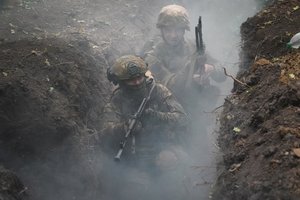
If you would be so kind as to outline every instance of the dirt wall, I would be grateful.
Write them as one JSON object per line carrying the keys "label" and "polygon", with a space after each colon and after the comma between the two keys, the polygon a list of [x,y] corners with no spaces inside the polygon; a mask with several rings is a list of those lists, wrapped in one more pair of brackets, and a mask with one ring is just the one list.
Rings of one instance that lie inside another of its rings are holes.
{"label": "dirt wall", "polygon": [[223,161],[220,165],[221,173],[217,181],[214,199],[296,199],[300,199],[299,186],[299,172],[300,122],[299,118],[300,88],[300,75],[299,70],[300,52],[296,49],[287,49],[286,44],[291,36],[299,31],[300,12],[299,1],[277,1],[248,20],[242,25],[241,30],[243,42],[242,61],[240,72],[236,79],[233,94],[226,98],[222,115],[219,142],[223,156]]}
{"label": "dirt wall", "polygon": [[[56,198],[66,197],[66,191],[70,191],[68,196],[77,193],[86,195],[85,189],[75,183],[77,182],[90,179],[94,176],[90,171],[86,155],[89,149],[88,138],[98,133],[100,121],[98,117],[110,91],[110,87],[105,77],[106,61],[93,53],[87,40],[83,38],[75,41],[65,41],[60,39],[51,38],[38,40],[22,40],[14,42],[5,43],[0,46],[1,55],[0,108],[1,129],[0,133],[1,147],[1,163],[18,174],[26,184],[31,186],[29,193],[34,192],[36,199],[48,199],[53,187]],[[80,191],[75,187],[81,187]],[[59,180],[63,178],[63,183]]]}

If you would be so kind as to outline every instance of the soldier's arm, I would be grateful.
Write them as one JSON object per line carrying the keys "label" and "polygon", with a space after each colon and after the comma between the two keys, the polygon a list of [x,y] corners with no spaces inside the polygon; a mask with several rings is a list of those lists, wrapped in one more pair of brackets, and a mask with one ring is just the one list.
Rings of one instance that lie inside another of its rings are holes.
{"label": "soldier's arm", "polygon": [[188,122],[188,119],[186,114],[183,108],[170,91],[165,87],[159,84],[158,83],[156,94],[160,100],[161,100],[162,104],[161,106],[165,108],[165,110],[155,111],[151,109],[147,109],[146,112],[165,124],[167,124],[176,127],[183,127],[187,126]]}
{"label": "soldier's arm", "polygon": [[123,131],[124,131],[124,123],[121,118],[121,113],[120,115],[119,110],[115,104],[111,102],[107,104],[106,104],[104,108],[103,107],[102,118],[102,133],[107,135],[111,135],[118,134]]}
{"label": "soldier's arm", "polygon": [[115,150],[119,148],[119,143],[121,140],[125,130],[124,129],[124,124],[118,110],[118,108],[114,103],[110,102],[104,106],[101,117],[101,129],[99,137],[100,144],[103,151],[109,154],[113,154]]}
{"label": "soldier's arm", "polygon": [[124,135],[125,131],[125,124],[123,119],[122,119],[119,107],[112,101],[108,103],[107,103],[103,109],[102,115],[101,117],[102,121],[101,126],[102,127],[101,131],[100,140],[105,151],[109,152],[113,149],[119,148],[118,147],[119,143]]}

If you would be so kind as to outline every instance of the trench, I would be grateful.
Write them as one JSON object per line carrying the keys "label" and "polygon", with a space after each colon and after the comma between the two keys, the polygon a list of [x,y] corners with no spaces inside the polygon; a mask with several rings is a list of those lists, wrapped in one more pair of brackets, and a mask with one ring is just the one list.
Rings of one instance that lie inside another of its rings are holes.
{"label": "trench", "polygon": [[[241,43],[240,30],[240,26],[247,18],[252,16],[261,9],[262,2],[254,1],[238,1],[234,2],[222,1],[205,1],[197,2],[189,1],[183,4],[190,10],[191,24],[196,24],[200,12],[202,17],[203,35],[207,51],[215,58],[220,61],[220,67],[225,67],[228,74],[235,76],[238,72],[239,66],[243,65],[240,59]],[[188,164],[189,168],[186,176],[179,187],[184,187],[184,189],[175,191],[179,196],[182,195],[187,199],[210,199],[214,191],[214,187],[218,174],[218,170],[222,155],[219,149],[217,140],[220,129],[218,122],[219,115],[222,111],[222,107],[225,97],[231,94],[231,90],[233,86],[233,80],[229,78],[222,84],[211,82],[221,89],[221,94],[215,97],[217,100],[216,106],[207,105],[207,108],[203,110],[203,116],[199,119],[191,119],[199,122],[194,123],[192,129],[199,131],[195,135],[194,133],[191,145],[192,146],[191,159]],[[164,193],[163,184],[172,184],[172,181],[161,180],[161,183],[157,182],[155,184],[160,185],[159,189],[153,190],[153,193]],[[194,40],[193,30],[186,35],[188,39]]]}
{"label": "trench", "polygon": [[[42,24],[52,24],[48,27],[43,27],[46,31],[41,35],[49,37],[51,34],[68,37],[73,36],[77,41],[75,45],[63,44],[64,48],[52,49],[52,45],[47,45],[50,64],[57,61],[60,56],[52,56],[58,52],[62,54],[66,52],[67,59],[63,58],[55,64],[63,67],[54,70],[58,77],[66,71],[72,71],[72,56],[77,56],[79,60],[75,60],[82,71],[78,72],[76,67],[74,82],[65,80],[61,76],[59,82],[61,93],[54,93],[55,98],[70,106],[64,111],[65,107],[56,106],[51,114],[60,114],[63,120],[54,120],[46,126],[43,122],[32,125],[37,129],[31,129],[25,124],[26,133],[36,132],[51,136],[49,140],[46,136],[40,140],[32,140],[32,138],[38,138],[42,135],[32,135],[26,139],[26,147],[18,149],[14,147],[24,145],[22,138],[12,143],[7,143],[5,151],[1,151],[1,156],[5,154],[5,159],[1,158],[1,163],[15,171],[21,178],[33,199],[115,199],[117,191],[115,189],[118,176],[112,173],[107,176],[101,174],[106,162],[111,169],[119,168],[112,160],[113,155],[104,155],[88,142],[79,140],[79,144],[88,144],[80,154],[85,153],[83,158],[71,158],[69,154],[77,154],[76,142],[64,138],[60,135],[71,135],[74,131],[79,134],[92,133],[97,129],[97,116],[100,111],[99,104],[103,105],[110,87],[104,80],[104,68],[111,63],[113,59],[123,54],[132,53],[137,54],[145,41],[157,33],[155,26],[156,16],[152,13],[158,13],[162,5],[173,3],[179,3],[185,5],[190,12],[191,26],[196,24],[200,12],[203,22],[203,36],[207,51],[214,57],[220,61],[220,66],[225,66],[228,73],[235,75],[238,71],[240,63],[239,55],[240,51],[240,38],[239,29],[241,24],[249,17],[254,15],[260,8],[256,0],[240,1],[226,0],[222,2],[215,0],[191,1],[138,1],[134,3],[125,0],[101,2],[102,1],[87,1],[90,5],[81,2],[73,5],[62,2],[64,8],[73,8],[64,13],[67,19],[59,17],[56,9],[60,6],[52,7],[54,15],[37,17],[37,13],[50,9],[50,3],[40,2],[41,6],[33,9],[34,16],[29,16],[29,21],[33,19]],[[211,108],[203,110],[205,125],[201,123],[193,128],[201,130],[198,134],[194,135],[192,157],[188,164],[190,173],[180,187],[184,188],[175,192],[186,194],[186,199],[208,199],[213,191],[213,187],[217,177],[217,169],[219,160],[222,155],[218,148],[217,140],[219,129],[218,116],[221,112],[225,97],[229,94],[234,82],[228,78],[226,82],[219,85],[215,83],[221,90],[221,94],[217,98],[217,109]],[[22,96],[25,92],[17,86],[15,91],[20,98],[17,105],[27,111],[20,114],[14,107],[11,116],[27,119],[35,115],[45,117],[44,108],[36,112],[31,112],[34,108],[31,103],[34,102],[39,105],[47,102],[42,98],[27,99],[26,95]],[[18,21],[11,21],[16,14],[10,14],[9,9],[2,12],[5,17],[11,15],[8,27],[11,42],[29,37],[25,22],[21,20],[21,25],[16,29]],[[46,49],[38,49],[43,44],[39,44],[35,47],[35,53],[31,55],[32,48],[25,49],[23,56],[30,58],[26,64],[30,65],[30,61],[44,64],[46,60],[40,60],[38,55]],[[1,136],[14,133],[18,137],[25,132],[18,130],[19,126],[10,122],[2,126]],[[154,192],[164,192],[159,186],[173,183],[165,179],[158,183]],[[48,73],[35,70],[35,79],[40,77],[44,80]],[[25,1],[27,8],[34,8],[39,1]],[[95,62],[96,55],[107,60],[100,63]],[[187,34],[187,38],[194,40],[193,30]],[[12,99],[16,96],[8,96],[9,106],[13,107]],[[81,86],[70,94],[66,91],[76,88],[73,84]],[[89,40],[78,39],[76,35],[82,35]],[[16,73],[23,77],[23,71],[16,69]],[[12,33],[21,29],[21,36]],[[92,50],[86,50],[87,44],[93,46]],[[100,84],[97,81],[97,74],[101,74]],[[7,138],[1,137],[1,142],[8,142]],[[75,95],[78,90],[84,99]],[[93,50],[100,50],[100,54],[94,54]],[[16,130],[4,132],[14,126]],[[49,90],[52,86],[47,83],[45,87]],[[76,116],[70,115],[79,111],[80,115]],[[10,153],[12,149],[17,151],[16,155]],[[74,47],[69,55],[70,50],[64,47]],[[7,95],[2,89],[0,95]],[[50,102],[48,109],[55,103]],[[57,133],[53,139],[51,133]],[[65,120],[68,126],[63,127]],[[41,29],[34,27],[36,32]],[[85,57],[86,53],[93,56]],[[52,17],[48,22],[46,17]],[[93,80],[86,85],[87,80]],[[99,90],[94,90],[95,84]],[[5,108],[7,104],[0,104]],[[36,116],[33,120],[40,120]],[[62,23],[64,19],[68,24]],[[144,17],[143,21],[138,17]],[[24,73],[30,77],[30,73]],[[35,144],[41,144],[42,148]],[[90,66],[85,69],[86,64]],[[30,148],[36,145],[37,148]],[[132,16],[132,12],[137,14]],[[9,49],[13,49],[13,44]],[[70,98],[73,94],[75,98]]]}

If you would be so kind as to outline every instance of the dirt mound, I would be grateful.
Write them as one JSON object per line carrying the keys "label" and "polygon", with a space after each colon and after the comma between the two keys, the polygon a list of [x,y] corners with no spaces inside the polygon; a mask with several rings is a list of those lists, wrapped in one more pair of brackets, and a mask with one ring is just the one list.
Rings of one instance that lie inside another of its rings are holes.
{"label": "dirt mound", "polygon": [[300,19],[299,1],[277,1],[246,22],[242,26],[244,63],[237,78],[245,84],[235,83],[234,94],[226,99],[221,119],[221,132],[219,138],[219,143],[224,156],[222,172],[218,179],[214,199],[252,199],[300,199],[300,173],[299,169],[300,149],[300,78],[300,50],[290,50],[285,47],[291,35],[299,31],[296,24]]}
{"label": "dirt mound", "polygon": [[298,32],[299,32],[299,25],[300,15],[299,0],[281,1],[276,0],[276,2],[262,10],[255,16],[249,19],[241,25],[241,32],[243,44],[243,56],[242,58],[245,63],[249,62],[251,64],[245,64],[240,67],[246,68],[253,63],[253,59],[263,57],[270,59],[292,52],[287,48],[287,44],[292,36]]}
{"label": "dirt mound", "polygon": [[71,188],[65,185],[70,181],[82,181],[92,176],[86,166],[87,160],[83,155],[89,146],[85,142],[87,137],[96,134],[100,124],[97,117],[109,93],[109,88],[105,76],[106,63],[104,59],[94,54],[90,49],[89,42],[83,38],[72,41],[66,41],[54,39],[26,40],[0,44],[0,50],[1,54],[0,59],[1,64],[0,69],[0,112],[1,128],[0,133],[1,153],[1,163],[8,168],[14,170],[24,180],[25,184],[29,184],[38,195],[37,199],[45,199],[51,190],[57,197],[62,198],[68,189],[76,193],[83,193],[85,189]]}
{"label": "dirt mound", "polygon": [[[96,0],[82,1],[78,0],[70,1],[55,0],[51,1],[24,1],[7,0],[0,2],[0,103],[0,164],[13,171],[29,190],[24,191],[29,194],[30,199],[97,199],[102,197],[100,175],[101,155],[95,153],[94,137],[101,129],[99,121],[101,109],[111,92],[111,88],[105,76],[108,63],[121,54],[136,52],[146,35],[150,35],[153,24],[149,22],[155,15],[146,7],[155,3],[146,1],[100,1]],[[0,197],[6,195],[5,191],[0,190]],[[17,190],[10,190],[11,194],[16,196]],[[12,196],[17,200],[24,197]],[[0,182],[5,181],[0,176]]]}

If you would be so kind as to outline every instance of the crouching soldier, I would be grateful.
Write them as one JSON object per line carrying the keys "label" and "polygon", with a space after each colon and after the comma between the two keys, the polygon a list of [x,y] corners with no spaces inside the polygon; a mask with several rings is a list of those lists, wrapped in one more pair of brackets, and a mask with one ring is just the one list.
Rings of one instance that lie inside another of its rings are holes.
{"label": "crouching soldier", "polygon": [[[129,169],[136,169],[147,173],[152,177],[167,171],[171,171],[180,165],[181,159],[186,156],[181,146],[185,137],[188,120],[184,110],[169,90],[164,86],[155,82],[151,76],[148,76],[147,65],[142,58],[131,55],[127,55],[117,59],[114,65],[108,69],[107,77],[110,81],[119,87],[114,91],[110,100],[104,108],[102,117],[103,123],[103,127],[102,132],[104,136],[102,140],[109,151],[112,157],[116,155],[116,159],[122,161],[117,164],[122,165]],[[130,135],[126,138],[125,134],[131,129]],[[133,119],[135,124],[132,126]]]}

